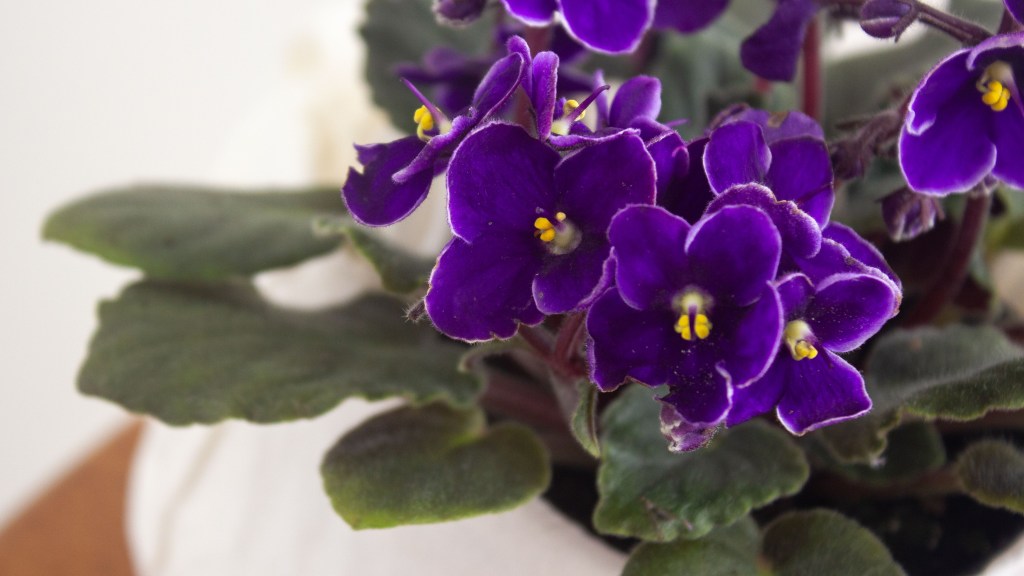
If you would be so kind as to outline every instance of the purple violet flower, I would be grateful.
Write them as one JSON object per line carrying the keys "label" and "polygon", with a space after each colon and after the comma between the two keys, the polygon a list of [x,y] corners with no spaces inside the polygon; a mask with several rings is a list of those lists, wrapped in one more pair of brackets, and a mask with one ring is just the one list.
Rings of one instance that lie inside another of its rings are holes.
{"label": "purple violet flower", "polygon": [[469,342],[513,336],[519,323],[536,324],[547,314],[565,313],[586,306],[605,287],[605,264],[611,248],[606,234],[613,215],[628,204],[653,203],[655,194],[654,165],[635,131],[626,131],[564,158],[517,125],[493,123],[474,132],[457,148],[448,170],[449,218],[455,236],[439,255],[425,300],[427,314],[442,333]]}
{"label": "purple violet flower", "polygon": [[591,50],[608,53],[626,53],[635,50],[645,33],[652,25],[662,28],[671,28],[684,33],[691,33],[707,27],[723,13],[729,4],[729,0],[503,0],[508,12],[528,25],[537,26],[548,25],[555,21],[557,12],[561,14],[561,19],[568,33]]}
{"label": "purple violet flower", "polygon": [[738,184],[757,183],[767,186],[779,201],[791,201],[823,227],[827,224],[834,201],[833,177],[828,149],[823,141],[815,137],[803,136],[778,139],[769,144],[761,127],[751,122],[733,121],[720,126],[712,133],[703,157],[704,168],[713,191],[719,194]]}
{"label": "purple violet flower", "polygon": [[669,385],[668,394],[661,399],[672,406],[678,418],[674,425],[693,433],[689,440],[679,443],[687,449],[697,448],[706,431],[724,420],[732,404],[733,391],[764,375],[779,346],[782,327],[782,307],[772,284],[781,255],[781,238],[770,218],[759,209],[749,206],[728,206],[690,226],[686,221],[657,206],[632,206],[620,211],[613,219],[608,233],[613,248],[616,288],[605,291],[592,306],[587,317],[591,379],[603,390],[613,390],[629,377],[650,386]]}
{"label": "purple violet flower", "polygon": [[1024,78],[1024,32],[996,36],[971,49],[961,50],[946,58],[927,74],[912,96],[899,142],[900,164],[909,186],[917,192],[941,196],[972,189],[990,174],[1018,188],[1024,187],[1024,108],[1018,78]]}
{"label": "purple violet flower", "polygon": [[796,74],[798,60],[807,29],[820,8],[816,0],[778,0],[778,4],[771,18],[742,43],[740,53],[742,63],[750,71],[765,79],[779,81],[792,81]]}
{"label": "purple violet flower", "polygon": [[423,105],[415,111],[413,118],[417,125],[417,134],[388,143],[365,146],[357,145],[358,158],[363,167],[362,174],[351,167],[341,193],[349,212],[356,221],[368,226],[386,226],[403,219],[416,209],[426,197],[433,177],[444,170],[448,161],[447,157],[471,130],[503,107],[519,85],[523,75],[524,63],[522,55],[512,53],[494,64],[475,92],[472,106],[467,113],[456,117],[451,121],[410,83],[406,83]]}
{"label": "purple violet flower", "polygon": [[791,432],[799,435],[827,425],[855,418],[870,410],[872,403],[866,392],[863,378],[859,372],[836,354],[853,350],[877,332],[897,310],[898,302],[890,284],[873,275],[841,273],[829,276],[815,286],[807,276],[800,274],[789,275],[779,280],[777,286],[784,312],[785,326],[782,332],[782,344],[767,374],[749,386],[736,390],[727,423],[731,427],[775,408],[780,422]]}

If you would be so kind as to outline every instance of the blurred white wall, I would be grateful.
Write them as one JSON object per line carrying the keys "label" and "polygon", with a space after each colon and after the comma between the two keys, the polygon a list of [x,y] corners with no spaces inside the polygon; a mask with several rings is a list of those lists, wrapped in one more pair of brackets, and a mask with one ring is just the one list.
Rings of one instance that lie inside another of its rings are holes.
{"label": "blurred white wall", "polygon": [[118,407],[77,395],[73,381],[95,323],[94,306],[99,299],[114,295],[135,273],[39,240],[41,223],[49,210],[84,193],[102,187],[145,180],[212,181],[229,135],[238,132],[249,109],[282,79],[290,41],[313,8],[326,4],[355,5],[355,0],[180,0],[173,2],[150,0],[36,0],[32,2],[0,0],[0,270],[0,357],[4,367],[0,381],[0,526],[78,457],[128,419]]}

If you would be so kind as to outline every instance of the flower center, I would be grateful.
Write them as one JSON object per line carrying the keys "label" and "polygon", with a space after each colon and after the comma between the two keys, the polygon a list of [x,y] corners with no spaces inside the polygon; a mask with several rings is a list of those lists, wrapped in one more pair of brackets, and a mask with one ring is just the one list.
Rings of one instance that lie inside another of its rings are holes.
{"label": "flower center", "polygon": [[794,360],[813,359],[817,357],[818,351],[814,345],[814,338],[810,327],[804,320],[795,320],[788,322],[784,330],[784,340]]}
{"label": "flower center", "polygon": [[564,102],[562,116],[553,121],[551,131],[553,134],[562,135],[568,135],[572,122],[582,120],[585,116],[585,110],[582,110],[574,119],[571,114],[580,106],[579,102],[573,99],[569,99]]}
{"label": "flower center", "polygon": [[713,326],[707,314],[710,310],[712,299],[693,287],[686,290],[674,300],[674,308],[680,313],[674,329],[685,341],[693,341],[695,337],[701,340],[708,338]]}
{"label": "flower center", "polygon": [[428,141],[432,135],[428,135],[427,132],[433,131],[435,127],[435,121],[432,114],[425,105],[422,105],[414,111],[413,121],[417,124],[417,135],[420,140]]}
{"label": "flower center", "polygon": [[547,245],[551,252],[557,254],[566,254],[572,252],[579,244],[581,239],[578,231],[574,225],[568,221],[565,212],[556,212],[554,223],[548,217],[537,217],[534,223],[534,235]]}
{"label": "flower center", "polygon": [[1008,87],[1013,81],[1012,68],[1005,62],[997,61],[987,67],[976,85],[977,89],[982,93],[982,101],[994,111],[1001,112],[1007,108],[1011,97],[1011,93]]}

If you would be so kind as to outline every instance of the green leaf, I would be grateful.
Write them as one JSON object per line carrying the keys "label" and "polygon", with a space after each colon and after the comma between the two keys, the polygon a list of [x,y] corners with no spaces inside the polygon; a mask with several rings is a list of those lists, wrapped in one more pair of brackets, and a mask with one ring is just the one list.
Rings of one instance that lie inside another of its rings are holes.
{"label": "green leaf", "polygon": [[335,187],[303,191],[271,191],[256,193],[192,186],[142,185],[100,193],[64,206],[51,215],[44,226],[43,235],[45,239],[61,242],[114,263],[138,268],[153,278],[210,281],[253,274],[265,270],[291,265],[335,249],[341,239],[319,237],[313,234],[312,221],[316,216],[344,213],[344,206]]}
{"label": "green leaf", "polygon": [[518,425],[500,424],[486,431],[483,413],[476,409],[458,410],[439,403],[420,408],[404,407],[373,418],[346,434],[327,454],[321,469],[326,490],[336,511],[355,529],[380,528],[447,521],[514,508],[540,494],[550,482],[550,470],[545,450],[533,433]]}
{"label": "green leaf", "polygon": [[598,392],[596,386],[587,380],[581,380],[576,384],[579,394],[579,400],[571,417],[571,430],[575,438],[588,453],[595,457],[599,457],[601,452],[597,429],[596,416]]}
{"label": "green leaf", "polygon": [[809,471],[804,455],[786,433],[757,420],[722,433],[710,446],[691,453],[677,454],[669,452],[660,431],[659,405],[648,388],[634,386],[624,392],[602,417],[602,459],[598,477],[600,499],[594,514],[595,528],[604,533],[637,537],[647,540],[666,542],[680,537],[699,538],[715,528],[733,523],[751,510],[798,491],[807,479]]}
{"label": "green leaf", "polygon": [[895,429],[888,435],[888,445],[877,466],[858,465],[833,467],[836,471],[859,482],[874,484],[886,484],[911,480],[941,467],[946,461],[946,453],[941,436],[933,424],[925,422],[911,422]]}
{"label": "green leaf", "polygon": [[380,276],[384,289],[399,294],[410,294],[425,288],[434,264],[434,260],[415,255],[391,244],[372,231],[353,223],[342,229],[350,243],[374,268]]}
{"label": "green leaf", "polygon": [[757,576],[760,535],[756,524],[747,516],[732,525],[715,529],[699,540],[679,540],[669,543],[642,542],[632,553],[623,571],[623,576],[655,576],[678,575],[723,576]]}
{"label": "green leaf", "polygon": [[1008,410],[1024,408],[1024,351],[1010,342],[1003,333],[991,326],[970,327],[961,325],[945,327],[894,331],[879,340],[868,361],[867,376],[877,390],[876,409],[900,409],[904,412],[924,417],[951,420],[970,420],[978,418],[993,410]]}
{"label": "green leaf", "polygon": [[373,102],[387,112],[393,125],[402,131],[411,132],[416,128],[412,120],[413,113],[421,104],[400,81],[396,73],[396,64],[418,64],[426,53],[436,47],[448,47],[468,55],[483,55],[488,52],[492,41],[491,24],[487,16],[468,26],[455,29],[438,24],[431,10],[431,0],[370,0],[366,7],[366,18],[360,30],[366,46],[366,77],[372,90]]}
{"label": "green leaf", "polygon": [[468,405],[480,391],[480,383],[456,367],[465,347],[444,340],[429,326],[405,322],[402,303],[381,295],[368,295],[346,306],[315,313],[287,311],[269,305],[247,284],[193,286],[145,280],[126,289],[118,299],[100,305],[100,325],[78,379],[80,391],[116,402],[132,411],[150,414],[170,424],[210,423],[233,417],[258,422],[273,422],[312,417],[328,411],[349,396],[373,399],[401,396],[420,403],[440,399]]}
{"label": "green leaf", "polygon": [[1013,446],[1006,442],[994,440],[985,440],[972,445],[963,452],[958,460],[957,470],[961,481],[968,494],[980,502],[989,506],[1005,508],[1020,513],[1024,513],[1024,455]]}
{"label": "green leaf", "polygon": [[1024,408],[1024,351],[1010,342],[1003,333],[991,326],[972,327],[961,325],[952,325],[944,328],[929,327],[910,330],[896,330],[878,339],[869,357],[865,376],[868,391],[874,402],[872,414],[858,420],[829,427],[815,433],[828,447],[833,455],[842,462],[872,463],[884,451],[887,433],[898,424],[902,415],[909,414],[927,419],[964,420],[977,419],[994,410],[1012,410]]}
{"label": "green leaf", "polygon": [[869,531],[853,521],[835,512],[822,510],[785,514],[774,521],[765,529],[762,554],[770,565],[769,573],[778,576],[898,576],[906,574],[893,559],[884,544]]}

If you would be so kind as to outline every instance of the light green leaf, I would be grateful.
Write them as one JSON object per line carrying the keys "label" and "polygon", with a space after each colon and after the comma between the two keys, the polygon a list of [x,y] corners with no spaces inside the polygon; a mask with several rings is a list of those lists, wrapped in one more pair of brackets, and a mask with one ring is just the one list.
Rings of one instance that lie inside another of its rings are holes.
{"label": "light green leaf", "polygon": [[602,457],[598,478],[600,499],[594,515],[595,527],[603,533],[638,537],[646,540],[666,542],[682,537],[699,538],[717,527],[731,524],[752,510],[798,491],[807,479],[809,471],[804,455],[785,432],[756,420],[723,433],[708,447],[685,454],[670,453],[660,431],[659,406],[651,390],[635,385],[623,393],[602,417]]}
{"label": "light green leaf", "polygon": [[588,453],[595,457],[599,457],[601,451],[597,429],[596,416],[598,392],[596,386],[587,380],[580,380],[576,385],[579,392],[579,400],[571,417],[571,430],[575,438]]}
{"label": "light green leaf", "polygon": [[153,278],[210,281],[253,274],[265,270],[292,265],[335,249],[342,239],[319,237],[313,233],[312,223],[315,217],[345,213],[337,188],[323,188],[304,191],[272,191],[252,193],[196,186],[140,185],[96,194],[63,207],[51,215],[44,226],[43,235],[45,239],[61,242],[114,263],[138,268]]}
{"label": "light green leaf", "polygon": [[989,506],[1005,508],[1020,513],[1024,513],[1024,454],[1008,443],[996,440],[985,440],[969,446],[960,456],[957,468],[961,482],[968,494],[980,502]]}
{"label": "light green leaf", "polygon": [[974,327],[955,325],[944,328],[928,328],[894,331],[878,341],[868,361],[867,376],[879,393],[875,396],[876,409],[897,409],[919,416],[952,420],[970,420],[978,418],[993,410],[1006,410],[1024,408],[1024,351],[1010,342],[1003,333],[991,326]]}
{"label": "light green leaf", "polygon": [[747,516],[732,525],[715,529],[703,538],[695,540],[682,539],[669,543],[642,542],[632,553],[623,572],[623,576],[661,576],[672,575],[717,576],[757,576],[760,535],[757,525]]}
{"label": "light green leaf", "polygon": [[545,450],[533,433],[519,425],[501,424],[486,430],[483,413],[478,410],[458,410],[439,403],[420,408],[404,407],[371,419],[345,435],[327,454],[321,468],[326,490],[335,509],[350,526],[357,529],[380,528],[447,521],[511,509],[539,495],[550,482],[550,470]]}
{"label": "light green leaf", "polygon": [[131,411],[150,414],[170,424],[210,423],[233,417],[266,423],[318,416],[350,396],[378,399],[398,395],[420,403],[437,399],[466,405],[480,392],[480,382],[456,368],[465,347],[444,340],[429,326],[405,322],[402,303],[380,295],[366,296],[346,306],[316,313],[296,312],[276,308],[264,302],[248,284],[198,286],[146,281],[128,287],[118,299],[100,305],[100,324],[77,382],[82,392],[115,401]]}
{"label": "light green leaf", "polygon": [[770,566],[769,573],[775,576],[900,576],[906,574],[893,559],[884,544],[869,531],[855,522],[835,512],[822,510],[786,514],[775,520],[765,529],[762,553]]}

